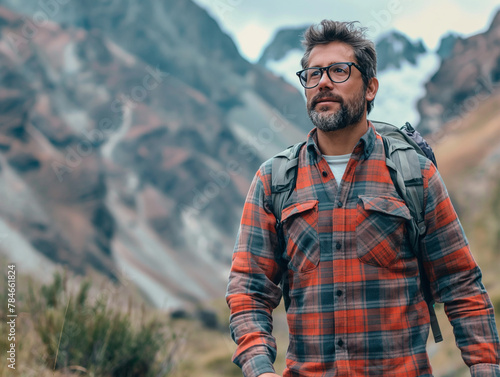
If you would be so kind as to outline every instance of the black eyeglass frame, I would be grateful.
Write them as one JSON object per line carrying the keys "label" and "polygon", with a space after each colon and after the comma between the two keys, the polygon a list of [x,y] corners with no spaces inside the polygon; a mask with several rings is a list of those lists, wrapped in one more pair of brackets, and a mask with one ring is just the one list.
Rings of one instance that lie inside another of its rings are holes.
{"label": "black eyeglass frame", "polygon": [[[364,75],[364,73],[360,66],[353,62],[337,62],[325,67],[311,67],[301,70],[296,73],[302,86],[306,89],[310,89],[314,88],[319,85],[320,82],[323,75],[324,71],[326,71],[328,77],[332,82],[337,83],[341,83],[345,82],[350,78],[352,70],[351,66],[355,66],[359,70],[362,75]],[[349,73],[346,79],[341,81],[336,81],[331,78],[329,71],[331,67],[340,64],[345,64],[349,66]],[[320,78],[317,84],[313,86],[308,87],[302,82],[301,75],[303,72],[311,69],[315,69],[320,71]]]}

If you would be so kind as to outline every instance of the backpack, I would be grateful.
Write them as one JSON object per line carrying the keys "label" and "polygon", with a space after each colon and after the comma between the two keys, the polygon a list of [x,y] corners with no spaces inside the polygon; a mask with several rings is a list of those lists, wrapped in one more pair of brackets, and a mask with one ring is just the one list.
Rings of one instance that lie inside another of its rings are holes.
{"label": "backpack", "polygon": [[[422,291],[429,310],[432,331],[436,343],[441,342],[443,339],[434,308],[435,301],[432,296],[428,278],[423,267],[423,263],[420,253],[422,237],[425,235],[426,229],[424,221],[424,195],[423,180],[417,153],[431,160],[437,168],[437,163],[432,149],[422,137],[408,122],[401,128],[382,122],[372,121],[378,133],[382,136],[386,158],[386,163],[396,190],[408,207],[412,216],[412,221],[407,223],[407,228],[412,249],[418,261]],[[271,184],[272,204],[272,211],[276,218],[276,229],[280,242],[280,248],[284,249],[281,219],[281,213],[286,202],[295,188],[297,179],[298,161],[298,155],[305,141],[289,146],[285,151],[274,156],[272,160]]]}

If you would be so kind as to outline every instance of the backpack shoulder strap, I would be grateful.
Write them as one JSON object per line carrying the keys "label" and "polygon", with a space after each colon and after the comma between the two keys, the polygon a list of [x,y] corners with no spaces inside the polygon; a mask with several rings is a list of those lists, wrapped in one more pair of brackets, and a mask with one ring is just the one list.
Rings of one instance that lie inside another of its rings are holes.
{"label": "backpack shoulder strap", "polygon": [[[304,141],[291,146],[276,155],[272,158],[271,173],[271,209],[276,219],[276,224],[275,226],[278,238],[278,247],[274,250],[276,259],[285,272],[287,269],[287,262],[282,256],[286,248],[284,241],[283,229],[281,221],[281,214],[285,204],[296,186],[299,155],[301,148],[306,142]],[[287,278],[287,273],[283,273],[280,284],[282,285],[285,308],[289,308],[290,300],[286,293],[289,289]]]}
{"label": "backpack shoulder strap", "polygon": [[291,146],[274,156],[272,160],[271,179],[272,210],[279,224],[283,208],[286,201],[295,187],[297,178],[298,162],[298,156],[302,146],[306,143],[304,141]]}
{"label": "backpack shoulder strap", "polygon": [[423,267],[423,261],[421,255],[421,242],[426,230],[424,219],[424,195],[423,180],[418,155],[414,148],[406,142],[391,138],[392,137],[382,136],[386,158],[386,163],[390,172],[391,178],[398,193],[407,205],[412,215],[413,221],[407,226],[412,249],[416,256],[418,261],[422,287],[425,300],[428,306],[430,316],[431,326],[434,337],[436,343],[441,342],[443,339],[435,311],[434,306],[435,302],[430,291],[430,283]]}
{"label": "backpack shoulder strap", "polygon": [[[409,208],[412,215],[417,225],[417,236],[423,236],[426,231],[424,220],[424,194],[423,181],[418,154],[412,146],[402,141],[394,139],[390,137],[382,136],[384,142],[384,146],[386,157],[386,165],[389,167],[396,189]],[[418,250],[418,244],[414,242],[415,250]]]}

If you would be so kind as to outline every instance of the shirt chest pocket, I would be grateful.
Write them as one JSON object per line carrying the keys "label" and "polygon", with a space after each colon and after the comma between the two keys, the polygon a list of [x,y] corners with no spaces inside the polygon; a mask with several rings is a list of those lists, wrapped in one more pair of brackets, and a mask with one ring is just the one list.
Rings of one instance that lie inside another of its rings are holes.
{"label": "shirt chest pocket", "polygon": [[318,265],[320,258],[320,250],[318,230],[318,200],[310,200],[304,202],[291,205],[283,210],[281,219],[283,228],[283,233],[285,241],[287,258],[289,261],[289,267],[296,272],[306,272],[315,269]]}
{"label": "shirt chest pocket", "polygon": [[356,225],[357,254],[359,259],[364,263],[380,267],[389,267],[395,263],[401,256],[401,251],[405,242],[406,230],[406,224],[412,217],[409,210],[404,201],[398,198],[381,196],[377,197],[367,196],[360,195],[357,207],[358,211]]}

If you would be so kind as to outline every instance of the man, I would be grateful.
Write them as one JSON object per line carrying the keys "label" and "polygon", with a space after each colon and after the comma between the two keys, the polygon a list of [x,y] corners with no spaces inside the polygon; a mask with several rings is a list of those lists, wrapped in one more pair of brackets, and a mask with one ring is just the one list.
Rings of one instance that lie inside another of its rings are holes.
{"label": "man", "polygon": [[[245,377],[278,377],[273,368],[276,352],[275,340],[272,335],[272,311],[284,295],[290,336],[285,377],[356,376],[433,376],[425,346],[429,331],[429,313],[421,291],[418,263],[408,240],[405,224],[411,217],[409,210],[397,193],[386,165],[383,141],[367,118],[378,88],[375,47],[354,24],[323,20],[321,24],[311,26],[304,35],[306,51],[302,61],[303,70],[298,73],[306,95],[308,112],[315,127],[300,151],[296,187],[287,201],[281,215],[284,249],[281,254],[271,200],[271,160],[265,162],[256,173],[246,200],[234,252],[227,294],[232,335],[238,346],[233,361],[241,367]],[[481,282],[481,273],[470,252],[467,241],[443,183],[434,165],[422,156],[420,163],[424,184],[426,233],[423,240],[421,253],[434,298],[444,304],[464,360],[473,376],[500,376],[499,361],[500,346],[491,303]]]}

